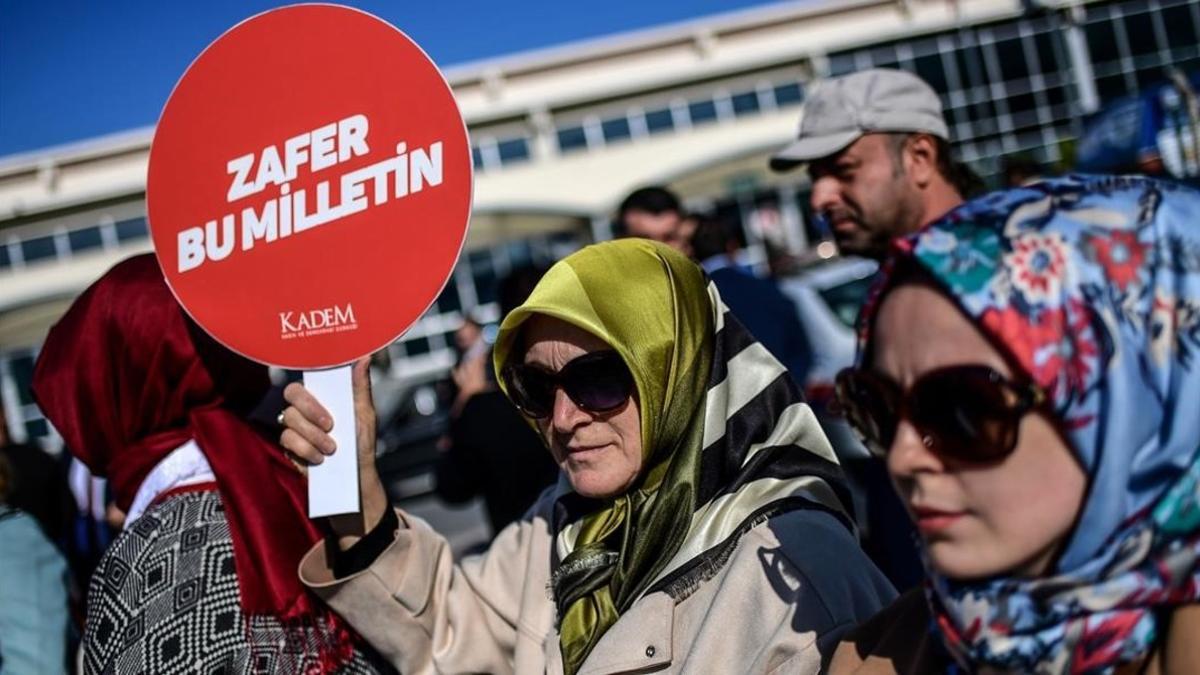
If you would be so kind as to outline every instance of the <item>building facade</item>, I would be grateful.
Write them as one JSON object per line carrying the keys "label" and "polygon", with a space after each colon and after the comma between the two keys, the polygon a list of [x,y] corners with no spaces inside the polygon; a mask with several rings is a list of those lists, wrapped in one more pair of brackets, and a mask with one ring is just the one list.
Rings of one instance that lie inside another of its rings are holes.
{"label": "building facade", "polygon": [[[742,223],[752,262],[763,263],[768,247],[800,254],[826,235],[806,214],[807,179],[802,171],[775,176],[766,169],[767,157],[794,135],[806,90],[819,78],[882,65],[912,70],[930,82],[942,96],[957,152],[987,178],[995,175],[1001,157],[1020,153],[1051,165],[1068,165],[1085,116],[1108,101],[1166,79],[1169,68],[1200,69],[1200,0],[809,0],[769,6],[448,68],[446,74],[469,126],[476,176],[471,232],[453,278],[432,309],[389,350],[391,375],[406,386],[420,386],[444,375],[453,362],[452,335],[467,314],[488,322],[498,319],[495,283],[516,266],[549,263],[587,242],[610,237],[613,212],[626,193],[645,184],[665,184],[681,194],[689,208],[713,211]],[[43,335],[78,293],[120,258],[149,249],[144,201],[146,167],[153,129],[143,129],[0,160],[0,392],[16,439],[55,438],[28,395],[32,367]]]}

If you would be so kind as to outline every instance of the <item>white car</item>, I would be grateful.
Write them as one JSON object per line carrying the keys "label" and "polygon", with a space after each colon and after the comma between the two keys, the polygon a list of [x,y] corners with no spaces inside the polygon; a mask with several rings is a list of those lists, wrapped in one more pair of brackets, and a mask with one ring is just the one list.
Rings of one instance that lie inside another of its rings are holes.
{"label": "white car", "polygon": [[780,289],[795,303],[813,354],[812,364],[805,386],[831,384],[840,370],[853,364],[856,350],[855,321],[878,268],[876,261],[857,258],[836,258],[803,270],[799,274],[779,280]]}
{"label": "white car", "polygon": [[804,385],[806,396],[819,418],[837,453],[844,459],[861,459],[869,456],[854,433],[839,415],[829,413],[829,406],[834,396],[834,381],[838,372],[854,363],[856,348],[855,322],[879,267],[875,261],[857,258],[835,258],[805,269],[795,275],[778,280],[780,288],[796,305],[800,322],[804,329],[812,352],[812,364]]}

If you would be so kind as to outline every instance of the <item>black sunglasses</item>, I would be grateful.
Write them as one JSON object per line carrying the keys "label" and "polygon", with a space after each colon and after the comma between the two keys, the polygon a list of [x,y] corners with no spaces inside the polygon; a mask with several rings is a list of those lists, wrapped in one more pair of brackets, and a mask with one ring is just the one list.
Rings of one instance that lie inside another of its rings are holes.
{"label": "black sunglasses", "polygon": [[634,389],[634,380],[624,361],[616,351],[606,350],[585,354],[572,360],[556,373],[530,364],[511,364],[505,368],[503,374],[510,398],[521,412],[535,419],[548,418],[553,412],[556,389],[560,387],[574,403],[584,410],[595,413],[605,413],[621,407],[630,397]]}
{"label": "black sunglasses", "polygon": [[899,421],[907,418],[922,436],[924,443],[944,456],[970,462],[993,462],[1008,456],[1016,446],[1019,423],[1024,414],[1045,402],[1047,398],[1043,390],[1035,385],[1015,383],[987,366],[963,365],[936,369],[922,375],[905,391],[893,380],[870,370],[854,368],[844,370],[837,376],[836,385],[838,400],[850,424],[856,428],[868,449],[877,457],[885,457],[894,440]]}

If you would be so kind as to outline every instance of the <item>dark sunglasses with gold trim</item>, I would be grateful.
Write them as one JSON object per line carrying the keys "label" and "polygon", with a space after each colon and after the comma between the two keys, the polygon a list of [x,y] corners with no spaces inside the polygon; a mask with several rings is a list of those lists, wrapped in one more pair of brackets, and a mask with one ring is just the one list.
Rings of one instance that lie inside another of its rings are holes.
{"label": "dark sunglasses with gold trim", "polygon": [[959,365],[940,368],[924,373],[905,390],[893,380],[872,370],[857,368],[843,370],[836,379],[837,397],[849,423],[858,431],[868,449],[877,457],[885,457],[893,443],[900,420],[907,419],[920,434],[925,444],[942,455],[964,461],[982,463],[998,461],[1009,455],[1016,447],[1020,420],[1028,412],[1048,400],[1045,392],[1034,384],[1013,382],[990,367],[979,365]]}

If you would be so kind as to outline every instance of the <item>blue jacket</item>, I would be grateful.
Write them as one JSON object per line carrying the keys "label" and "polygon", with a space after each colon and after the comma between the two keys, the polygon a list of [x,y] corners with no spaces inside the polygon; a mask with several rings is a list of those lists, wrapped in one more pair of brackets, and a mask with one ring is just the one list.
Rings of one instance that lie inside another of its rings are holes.
{"label": "blue jacket", "polygon": [[49,542],[32,516],[0,504],[0,675],[60,674],[65,672],[69,615],[68,604],[68,566],[56,547]]}

